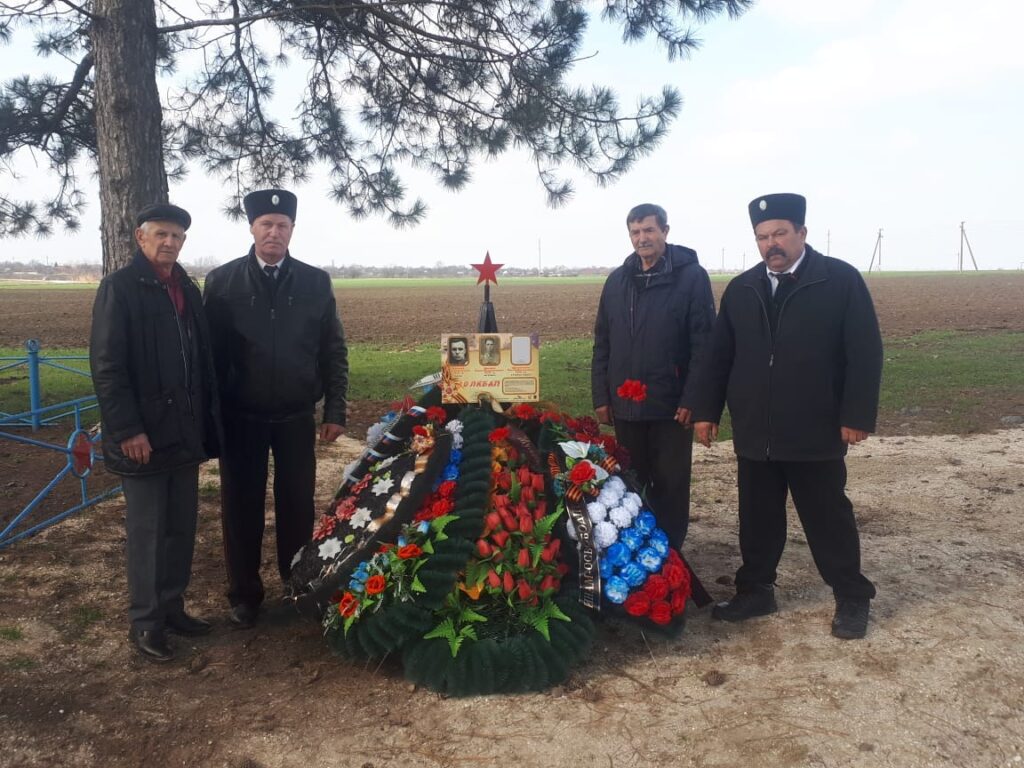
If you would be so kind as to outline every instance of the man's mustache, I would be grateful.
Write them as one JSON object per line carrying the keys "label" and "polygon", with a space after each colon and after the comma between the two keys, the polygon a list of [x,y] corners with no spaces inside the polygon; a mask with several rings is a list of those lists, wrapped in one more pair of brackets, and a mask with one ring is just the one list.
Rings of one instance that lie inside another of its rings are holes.
{"label": "man's mustache", "polygon": [[785,251],[777,246],[773,246],[767,251],[766,256],[770,257],[775,256],[785,257]]}

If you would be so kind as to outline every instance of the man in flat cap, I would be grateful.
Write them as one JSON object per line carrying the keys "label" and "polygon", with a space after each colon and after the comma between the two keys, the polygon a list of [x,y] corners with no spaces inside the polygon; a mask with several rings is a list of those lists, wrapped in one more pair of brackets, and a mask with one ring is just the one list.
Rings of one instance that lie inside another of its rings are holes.
{"label": "man in flat cap", "polygon": [[859,536],[851,502],[845,494],[847,450],[875,430],[882,366],[882,341],[872,301],[861,274],[848,263],[822,255],[806,244],[805,198],[789,193],[762,196],[749,203],[749,214],[763,262],[731,280],[723,295],[708,358],[698,378],[698,395],[694,415],[696,439],[706,446],[717,436],[719,419],[727,403],[730,412],[738,471],[741,566],[735,577],[736,595],[713,609],[713,618],[736,622],[777,611],[773,584],[786,540],[786,498],[791,495],[815,563],[824,581],[832,588],[836,603],[831,634],[844,639],[864,638],[875,587],[861,572]]}
{"label": "man in flat cap", "polygon": [[254,626],[265,594],[260,572],[269,454],[273,453],[277,567],[281,580],[288,580],[295,554],[312,536],[314,516],[316,405],[323,398],[323,416],[318,437],[331,443],[341,435],[345,423],[348,376],[347,349],[329,274],[295,259],[288,250],[295,223],[297,203],[294,193],[270,188],[248,194],[243,201],[254,242],[247,254],[212,271],[206,279],[204,298],[214,339],[215,357],[225,415],[226,442],[221,461],[222,515],[231,621],[240,629]]}
{"label": "man in flat cap", "polygon": [[191,636],[209,633],[212,625],[185,612],[183,596],[190,579],[198,510],[198,465],[219,452],[219,411],[209,333],[198,288],[177,261],[192,219],[185,209],[161,203],[144,208],[137,216],[135,238],[139,248],[130,264],[103,278],[95,298],[90,344],[91,370],[101,416],[103,449],[107,469],[122,476],[126,507],[130,640],[146,659],[166,662],[175,656],[165,632]]}

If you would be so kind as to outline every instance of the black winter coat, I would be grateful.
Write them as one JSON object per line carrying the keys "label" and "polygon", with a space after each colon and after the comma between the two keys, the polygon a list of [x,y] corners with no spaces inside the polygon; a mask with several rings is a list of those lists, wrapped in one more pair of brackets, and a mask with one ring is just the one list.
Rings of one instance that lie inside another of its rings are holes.
{"label": "black winter coat", "polygon": [[768,319],[769,284],[763,262],[731,280],[724,293],[709,352],[698,378],[694,421],[718,422],[726,403],[731,416],[735,453],[752,460],[802,461],[835,459],[846,455],[839,428],[846,427],[871,432],[875,430],[883,359],[880,332],[871,297],[860,273],[848,263],[821,255],[809,246],[797,271],[796,285],[780,306],[777,330],[773,338]]}
{"label": "black winter coat", "polygon": [[[103,454],[107,468],[120,475],[138,476],[149,475],[198,464],[219,454],[220,419],[209,333],[198,287],[177,264],[174,268],[185,298],[185,314],[179,317],[166,287],[160,282],[145,256],[140,251],[129,264],[105,277],[100,284],[94,304],[90,343],[91,372],[101,414]],[[121,442],[145,432],[152,448],[150,461],[143,466],[124,456],[120,448]]]}
{"label": "black winter coat", "polygon": [[324,422],[345,425],[348,378],[347,348],[329,275],[324,270],[302,263],[289,255],[280,263],[281,271],[275,282],[262,273],[253,248],[248,254],[210,271],[205,283],[204,300],[214,342],[214,355],[224,409],[270,421],[283,421],[313,412],[317,402],[324,397]]}
{"label": "black winter coat", "polygon": [[[678,407],[691,407],[692,389],[690,373],[702,354],[715,318],[714,300],[707,272],[699,264],[696,252],[686,247],[668,244],[663,263],[651,276],[640,272],[640,258],[634,252],[607,279],[603,289],[595,323],[592,363],[592,400],[595,408],[610,405],[615,419],[642,421],[673,419]],[[616,391],[627,379],[638,380],[647,385],[647,399],[639,403],[618,397]]]}

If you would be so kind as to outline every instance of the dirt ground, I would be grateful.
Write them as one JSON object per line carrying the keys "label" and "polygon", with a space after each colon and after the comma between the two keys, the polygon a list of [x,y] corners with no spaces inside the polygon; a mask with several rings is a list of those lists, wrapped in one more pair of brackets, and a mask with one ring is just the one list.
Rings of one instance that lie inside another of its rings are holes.
{"label": "dirt ground", "polygon": [[[627,624],[604,623],[590,658],[564,686],[544,694],[455,700],[410,687],[394,660],[375,666],[353,665],[330,656],[317,627],[278,602],[280,586],[269,578],[268,610],[255,630],[233,631],[227,622],[215,469],[204,468],[201,517],[189,606],[216,623],[212,636],[178,643],[180,660],[161,667],[140,660],[126,643],[123,501],[109,501],[0,552],[0,766],[223,766],[227,768],[435,766],[893,766],[1024,766],[1024,552],[1019,531],[1024,488],[1024,428],[964,436],[900,436],[895,421],[851,452],[849,489],[860,523],[865,571],[879,586],[867,640],[843,643],[828,634],[833,602],[815,570],[795,516],[779,577],[780,614],[736,626],[711,621],[708,610],[690,609],[686,631],[677,639],[646,636]],[[1024,274],[873,279],[871,286],[886,336],[902,336],[930,328],[1024,330]],[[715,597],[726,598],[737,563],[734,462],[729,445],[695,449],[693,518],[686,554]],[[338,291],[351,339],[413,344],[435,339],[442,329],[476,313],[478,290],[441,305],[425,291],[401,292],[411,320],[389,328],[376,308],[396,295],[378,289],[349,293]],[[85,344],[92,293],[86,290],[0,295],[0,346],[39,336],[49,346]],[[502,284],[494,293],[498,312],[515,305],[547,337],[587,333],[599,286],[508,289]],[[44,475],[46,461],[0,442],[0,513]],[[327,501],[358,441],[320,448],[320,498]],[[356,403],[354,435],[380,410],[378,404]],[[265,548],[264,574],[273,574],[273,553]]]}
{"label": "dirt ground", "polygon": [[[1021,329],[1024,325],[1024,272],[902,276],[867,276],[884,337],[904,337],[929,328],[972,330]],[[444,302],[438,300],[437,292],[421,288],[339,287],[336,294],[347,338],[353,342],[414,345],[435,342],[445,333],[475,325],[482,292],[468,280],[465,286],[445,288]],[[501,282],[491,290],[499,328],[514,328],[517,333],[538,333],[544,339],[578,338],[591,334],[602,285],[554,283],[550,285]],[[50,289],[42,290],[19,289],[0,293],[0,346],[20,346],[29,338],[42,339],[46,347],[87,346],[93,291],[81,289]],[[713,282],[716,300],[724,289],[725,282]],[[401,305],[402,313],[388,310]]]}

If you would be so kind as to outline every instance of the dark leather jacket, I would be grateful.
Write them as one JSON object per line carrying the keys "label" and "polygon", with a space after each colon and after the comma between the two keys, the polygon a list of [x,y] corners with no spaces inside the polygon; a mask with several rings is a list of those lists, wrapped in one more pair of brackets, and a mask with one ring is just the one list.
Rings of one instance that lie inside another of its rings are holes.
{"label": "dark leather jacket", "polygon": [[303,263],[288,255],[281,263],[276,281],[261,272],[253,248],[249,254],[216,268],[206,277],[204,299],[213,339],[214,354],[222,400],[227,412],[270,421],[285,421],[312,412],[320,398],[324,398],[324,422],[345,425],[348,378],[347,349],[329,275],[323,270]]}
{"label": "dark leather jacket", "polygon": [[[185,312],[179,316],[166,289],[145,257],[140,251],[128,265],[108,275],[100,284],[94,304],[90,343],[91,372],[101,414],[104,459],[108,469],[120,475],[143,476],[194,465],[219,454],[219,410],[209,333],[198,288],[179,265],[173,267],[185,298]],[[153,451],[149,462],[142,466],[122,454],[120,442],[145,432]]]}

